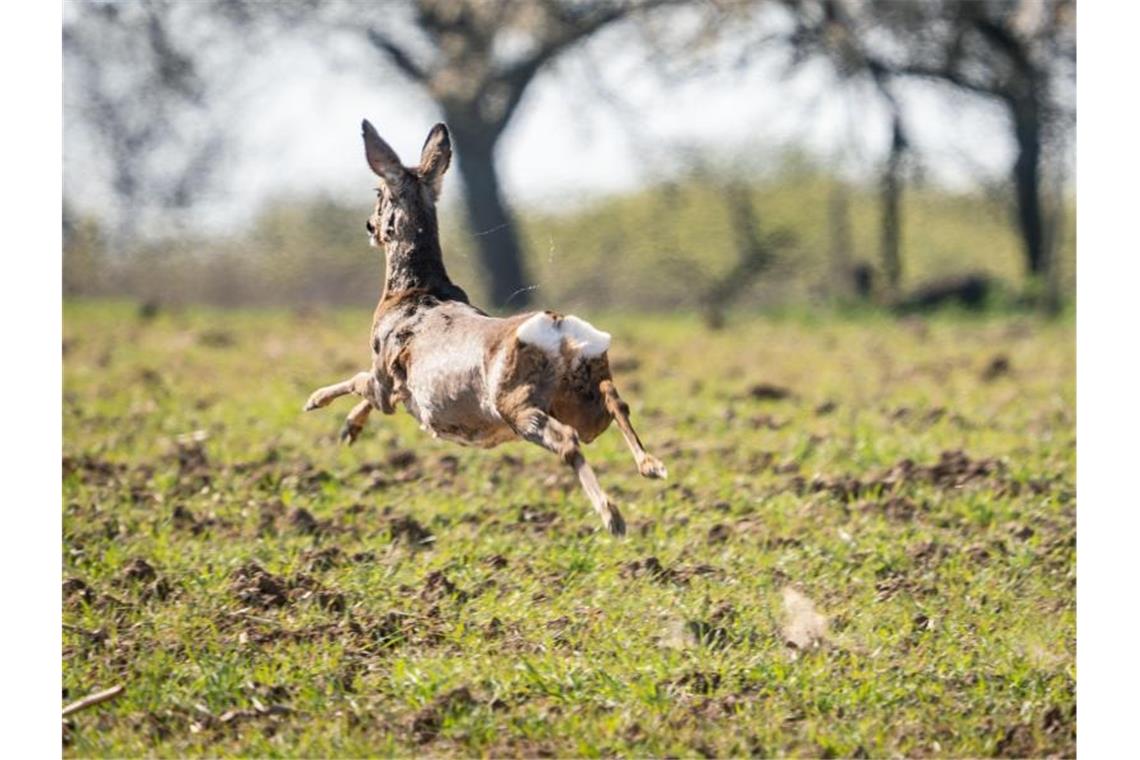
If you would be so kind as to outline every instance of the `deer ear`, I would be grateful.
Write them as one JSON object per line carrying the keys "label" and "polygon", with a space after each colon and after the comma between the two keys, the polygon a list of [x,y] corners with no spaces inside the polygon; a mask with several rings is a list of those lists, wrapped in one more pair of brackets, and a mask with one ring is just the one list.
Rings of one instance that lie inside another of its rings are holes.
{"label": "deer ear", "polygon": [[376,175],[386,182],[393,182],[399,179],[405,170],[395,152],[379,135],[371,123],[365,119],[362,123],[362,132],[368,164]]}
{"label": "deer ear", "polygon": [[449,133],[445,124],[439,122],[430,130],[422,150],[419,168],[419,172],[424,182],[429,186],[437,200],[441,190],[443,176],[449,166],[452,154]]}

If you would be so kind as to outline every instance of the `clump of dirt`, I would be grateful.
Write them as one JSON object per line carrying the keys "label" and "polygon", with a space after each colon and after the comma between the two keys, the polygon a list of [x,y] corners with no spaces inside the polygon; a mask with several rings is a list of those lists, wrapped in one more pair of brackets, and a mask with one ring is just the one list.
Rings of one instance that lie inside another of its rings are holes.
{"label": "clump of dirt", "polygon": [[435,537],[431,532],[410,516],[404,515],[390,520],[389,529],[391,540],[395,543],[402,542],[415,549],[427,549],[432,547]]}
{"label": "clump of dirt", "polygon": [[885,601],[902,592],[927,596],[938,591],[931,585],[922,583],[910,577],[900,570],[893,568],[882,568],[876,574],[878,578],[875,584],[877,601]]}
{"label": "clump of dirt", "polygon": [[448,454],[440,456],[437,462],[437,466],[441,474],[447,477],[453,477],[459,472],[459,458],[454,455]]}
{"label": "clump of dirt", "polygon": [[125,565],[120,576],[120,582],[127,585],[142,586],[140,597],[145,601],[150,599],[167,600],[173,592],[173,588],[167,580],[159,575],[153,566],[142,558],[134,558]]}
{"label": "clump of dirt", "polygon": [[151,581],[157,578],[157,573],[153,567],[145,560],[141,558],[135,558],[126,564],[121,575],[126,581],[144,582]]}
{"label": "clump of dirt", "polygon": [[719,573],[717,569],[708,565],[698,565],[691,567],[668,568],[663,565],[657,557],[651,556],[641,560],[634,560],[624,564],[621,570],[622,578],[639,578],[646,577],[658,583],[667,584],[687,585],[694,576],[713,576]]}
{"label": "clump of dirt", "polygon": [[398,449],[390,454],[387,459],[388,466],[398,470],[410,468],[417,463],[418,458],[414,451],[407,449]]}
{"label": "clump of dirt", "polygon": [[952,553],[949,547],[932,539],[913,545],[908,551],[908,555],[914,562],[920,566],[925,566],[937,561],[945,558]]}
{"label": "clump of dirt", "polygon": [[783,592],[783,599],[785,618],[781,631],[787,646],[801,650],[816,647],[826,639],[828,623],[827,618],[816,610],[814,603],[802,593],[791,587],[784,587]]}
{"label": "clump of dirt", "polygon": [[523,505],[519,510],[517,523],[536,532],[545,532],[561,520],[558,512],[551,510],[540,510],[528,505]]}
{"label": "clump of dirt", "polygon": [[722,523],[718,523],[711,527],[708,533],[708,542],[713,544],[726,543],[732,536],[732,529],[728,526]]}
{"label": "clump of dirt", "polygon": [[260,503],[258,506],[259,515],[258,528],[258,535],[276,535],[278,531],[277,524],[277,520],[285,513],[285,508],[284,504],[281,500],[277,499],[272,501]]}
{"label": "clump of dirt", "polygon": [[723,649],[729,645],[730,641],[728,630],[724,627],[717,625],[712,621],[695,619],[697,620],[675,620],[665,626],[663,635],[659,639],[659,643],[666,647],[677,649],[685,649],[703,647],[713,650]]}
{"label": "clump of dirt", "polygon": [[333,474],[324,469],[319,468],[308,462],[303,462],[290,477],[296,479],[298,490],[304,493],[320,493],[326,483],[334,482],[335,478]]}
{"label": "clump of dirt", "polygon": [[787,426],[788,422],[780,420],[769,414],[760,414],[754,416],[750,419],[750,423],[754,429],[765,429],[777,431]]}
{"label": "clump of dirt", "polygon": [[695,670],[687,672],[675,680],[665,682],[663,685],[669,688],[680,689],[692,693],[703,695],[709,695],[715,692],[722,682],[722,676],[718,673]]}
{"label": "clump of dirt", "polygon": [[334,612],[342,612],[345,608],[344,594],[326,589],[311,577],[301,574],[287,579],[268,572],[257,562],[251,561],[238,568],[231,574],[231,591],[244,604],[262,608],[282,607],[297,602],[312,600],[324,609]]}
{"label": "clump of dirt", "polygon": [[[961,450],[948,450],[941,453],[938,461],[930,465],[919,465],[909,458],[902,459],[886,470],[862,480],[851,475],[827,476],[817,474],[809,481],[801,476],[794,476],[789,483],[799,494],[826,492],[843,501],[849,501],[867,492],[892,492],[909,485],[928,484],[941,489],[957,489],[973,483],[988,481],[996,487],[1006,488],[1011,481],[1006,478],[1004,464],[995,458],[974,459]],[[892,498],[883,502],[881,506],[891,516],[897,519],[910,519],[917,509],[909,501]]]}
{"label": "clump of dirt", "polygon": [[881,514],[894,521],[903,522],[912,521],[920,508],[910,499],[904,496],[893,495],[879,501],[871,501],[861,502],[859,506],[863,512],[870,514]]}
{"label": "clump of dirt", "polygon": [[758,401],[777,401],[791,398],[794,394],[789,388],[782,386],[766,382],[762,382],[749,387],[747,395],[752,399]]}
{"label": "clump of dirt", "polygon": [[200,518],[188,508],[181,504],[177,504],[172,511],[171,516],[172,523],[175,528],[179,530],[187,530],[193,535],[199,535],[217,523],[216,519],[212,517]]}
{"label": "clump of dirt", "polygon": [[499,554],[497,554],[487,558],[483,561],[493,569],[502,569],[508,566],[509,562],[506,558]]}
{"label": "clump of dirt", "polygon": [[921,474],[932,484],[941,488],[958,488],[974,481],[981,480],[1002,472],[1002,464],[993,458],[972,459],[962,450],[942,451],[939,462],[927,468],[920,468]]}
{"label": "clump of dirt", "polygon": [[249,562],[236,570],[232,575],[231,587],[236,596],[244,603],[260,607],[270,607],[283,606],[289,601],[288,586],[283,579],[268,572],[256,562]]}
{"label": "clump of dirt", "polygon": [[995,757],[1021,758],[1033,756],[1035,748],[1032,727],[1025,724],[1018,724],[1007,728],[1002,737],[996,744],[994,752]]}
{"label": "clump of dirt", "polygon": [[425,579],[420,599],[430,602],[438,602],[446,598],[454,597],[462,604],[470,598],[468,593],[460,589],[446,577],[442,570],[438,570],[430,573]]}
{"label": "clump of dirt", "polygon": [[148,299],[139,303],[136,314],[140,322],[149,322],[156,318],[162,310],[162,305],[157,299]]}
{"label": "clump of dirt", "polygon": [[318,549],[309,550],[302,554],[302,558],[310,572],[318,572],[327,570],[339,565],[345,561],[345,556],[343,551],[337,547],[333,546],[317,550]]}
{"label": "clump of dirt", "polygon": [[828,477],[817,474],[809,481],[804,482],[802,478],[796,481],[797,489],[801,493],[805,491],[816,493],[826,491],[836,498],[845,501],[849,501],[859,496],[866,488],[865,484],[857,478],[847,475]]}
{"label": "clump of dirt", "polygon": [[796,461],[789,459],[772,466],[772,472],[775,474],[794,474],[799,472],[802,466]]}
{"label": "clump of dirt", "polygon": [[368,636],[373,644],[382,649],[394,648],[410,638],[414,621],[410,615],[394,611],[389,611],[377,623],[368,629]]}
{"label": "clump of dirt", "polygon": [[75,577],[66,578],[62,583],[62,595],[65,603],[77,601],[89,604],[94,601],[94,592],[87,583],[80,579]]}
{"label": "clump of dirt", "polygon": [[320,532],[323,526],[308,510],[300,507],[295,509],[290,513],[288,518],[290,526],[295,530],[300,533],[308,535],[314,535]]}
{"label": "clump of dirt", "polygon": [[815,407],[814,412],[815,416],[826,416],[835,412],[838,407],[838,403],[830,399],[821,403]]}
{"label": "clump of dirt", "polygon": [[657,557],[651,556],[642,560],[634,560],[627,563],[622,567],[621,574],[622,578],[633,578],[648,577],[655,581],[664,583],[672,579],[672,573],[664,568]]}
{"label": "clump of dirt", "polygon": [[105,486],[115,484],[125,477],[129,469],[127,465],[108,461],[88,454],[84,454],[76,456],[63,456],[62,461],[62,470],[64,479],[74,474],[79,474],[84,482],[99,486]]}
{"label": "clump of dirt", "polygon": [[190,434],[178,436],[175,440],[175,450],[174,455],[180,475],[197,475],[210,469],[208,457],[204,446],[204,442],[206,437],[204,431],[197,431]]}
{"label": "clump of dirt", "polygon": [[411,731],[417,743],[424,744],[429,743],[437,737],[443,724],[444,719],[450,715],[468,711],[477,705],[477,701],[466,686],[461,686],[439,696],[415,715],[412,722]]}
{"label": "clump of dirt", "polygon": [[992,357],[980,374],[982,380],[986,382],[991,382],[1010,373],[1012,368],[1011,362],[1008,356],[1003,354],[999,354]]}

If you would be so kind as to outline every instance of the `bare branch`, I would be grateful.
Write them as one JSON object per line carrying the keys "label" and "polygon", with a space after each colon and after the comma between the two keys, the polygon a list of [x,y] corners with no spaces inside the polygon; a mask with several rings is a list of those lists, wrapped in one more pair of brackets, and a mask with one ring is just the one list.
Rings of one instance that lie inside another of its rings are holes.
{"label": "bare branch", "polygon": [[366,33],[369,41],[374,47],[383,53],[406,75],[417,83],[424,83],[428,81],[429,75],[405,50],[375,28],[369,28]]}
{"label": "bare branch", "polygon": [[938,67],[922,64],[912,63],[890,69],[892,74],[897,75],[938,80],[948,83],[965,90],[984,96],[1003,99],[1008,99],[1009,95],[1005,90],[993,85],[972,81],[959,72],[947,67]]}
{"label": "bare branch", "polygon": [[553,16],[550,35],[539,43],[537,50],[526,58],[513,65],[496,78],[497,82],[507,86],[508,98],[499,122],[504,124],[510,119],[530,81],[545,64],[576,43],[590,36],[604,27],[621,20],[636,12],[642,12],[667,5],[678,4],[684,0],[644,0],[640,2],[631,2],[608,5],[597,10],[580,12],[570,16],[565,8],[552,3],[543,4]]}
{"label": "bare branch", "polygon": [[99,692],[92,694],[65,707],[62,712],[62,717],[66,717],[74,713],[117,697],[124,692],[124,686],[120,684]]}

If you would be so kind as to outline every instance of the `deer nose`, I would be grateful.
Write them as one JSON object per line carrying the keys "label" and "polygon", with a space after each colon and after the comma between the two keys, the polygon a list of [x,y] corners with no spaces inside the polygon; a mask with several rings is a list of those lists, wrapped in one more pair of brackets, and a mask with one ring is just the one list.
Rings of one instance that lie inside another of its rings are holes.
{"label": "deer nose", "polygon": [[375,228],[371,221],[372,220],[367,220],[365,225],[367,231],[370,235],[375,234]]}

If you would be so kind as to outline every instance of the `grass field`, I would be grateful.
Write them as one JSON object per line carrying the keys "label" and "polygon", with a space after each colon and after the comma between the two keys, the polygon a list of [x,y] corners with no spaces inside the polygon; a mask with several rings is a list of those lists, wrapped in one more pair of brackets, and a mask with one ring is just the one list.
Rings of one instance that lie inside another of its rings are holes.
{"label": "grass field", "polygon": [[615,428],[586,453],[630,525],[621,541],[604,533],[570,471],[542,450],[520,443],[485,452],[430,440],[406,414],[374,416],[356,447],[339,447],[335,435],[351,401],[305,415],[299,409],[311,390],[367,366],[369,313],[173,311],[145,317],[132,305],[71,303],[64,313],[63,704],[120,683],[121,697],[73,715],[63,727],[68,756],[574,755],[1034,756],[1075,754],[1075,343],[1072,319],[938,317],[901,322],[880,317],[736,319],[714,334],[693,318],[586,315],[616,336],[610,359],[646,446],[670,467],[667,482],[641,480]]}

